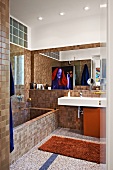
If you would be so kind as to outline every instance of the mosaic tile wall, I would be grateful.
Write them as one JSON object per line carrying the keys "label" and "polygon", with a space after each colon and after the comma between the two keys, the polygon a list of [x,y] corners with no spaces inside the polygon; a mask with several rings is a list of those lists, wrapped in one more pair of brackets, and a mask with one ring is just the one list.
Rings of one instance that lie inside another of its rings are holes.
{"label": "mosaic tile wall", "polygon": [[25,109],[21,108],[23,109],[15,109],[13,112],[13,126],[16,127],[30,120],[30,113],[29,109]]}
{"label": "mosaic tile wall", "polygon": [[[90,90],[86,90],[85,88],[85,90],[81,88],[80,89],[74,90],[70,90],[70,95],[74,97],[74,96],[79,97],[80,96],[80,92],[82,92],[82,96],[85,97],[100,97],[100,94],[95,94],[96,91],[95,90],[91,90],[90,92]],[[68,95],[68,91],[65,91],[64,94],[64,96],[67,96]],[[84,87],[86,87],[85,85]],[[81,86],[80,85],[80,87],[81,87]]]}
{"label": "mosaic tile wall", "polygon": [[60,97],[64,96],[64,91],[66,92],[66,90],[34,90],[30,90],[29,94],[30,92],[31,104],[32,107],[45,108],[58,108],[58,104],[57,106],[58,101],[58,97]]}
{"label": "mosaic tile wall", "polygon": [[68,50],[75,50],[82,49],[93,48],[100,47],[101,44],[99,42],[97,43],[87,44],[77,45],[64,47],[52,48],[48,49],[36,50],[32,51],[32,54],[42,53],[51,52],[65,51]]}
{"label": "mosaic tile wall", "polygon": [[[68,106],[64,107],[62,106],[58,106],[58,98],[63,96],[67,96],[68,92],[68,90],[30,90],[30,94],[31,102],[32,107],[47,108],[58,108],[59,110],[59,120],[58,118],[59,127],[62,127],[75,129],[80,131],[81,133],[83,129],[83,121],[82,114],[80,119],[77,118],[77,107]],[[82,91],[84,97],[98,97],[101,95],[97,94],[94,94],[94,91],[84,90],[71,90],[71,96],[80,96],[80,92]],[[73,114],[74,112],[74,116],[73,118]],[[85,85],[84,88],[86,88]]]}
{"label": "mosaic tile wall", "polygon": [[8,170],[9,168],[9,87],[10,89],[9,84],[9,0],[0,0],[0,170]]}
{"label": "mosaic tile wall", "polygon": [[28,121],[44,114],[52,110],[47,109],[35,108],[34,107],[32,108],[33,107],[28,108],[22,107],[21,109],[17,109],[13,110],[13,123],[14,127],[16,127]]}
{"label": "mosaic tile wall", "polygon": [[24,85],[15,85],[15,95],[18,95],[19,93],[23,95],[24,95]]}
{"label": "mosaic tile wall", "polygon": [[[24,154],[27,152],[37,144],[50,134],[56,129],[57,129],[58,125],[58,110],[57,110],[50,113],[46,113],[46,115],[42,115],[41,117],[37,118],[34,119],[19,126],[15,128],[14,129],[14,141],[15,147],[14,151],[10,154],[10,162],[11,164],[15,162],[18,159]],[[6,170],[5,168],[4,170]]]}
{"label": "mosaic tile wall", "polygon": [[34,57],[34,82],[36,82],[38,84],[48,84],[49,86],[51,85],[52,69],[53,66],[61,66],[61,63],[58,61],[45,56],[43,56],[39,54],[35,54]]}
{"label": "mosaic tile wall", "polygon": [[58,116],[59,127],[74,129],[78,132],[82,134],[83,130],[83,117],[82,113],[79,119],[78,116],[78,107],[68,106],[59,106],[59,118]]}
{"label": "mosaic tile wall", "polygon": [[25,82],[24,87],[24,99],[26,102],[29,97],[29,92],[31,80],[31,52],[29,50],[25,49],[24,52],[24,84]]}
{"label": "mosaic tile wall", "polygon": [[24,101],[24,85],[15,85],[15,96],[14,94],[11,98],[12,110],[17,109],[19,106],[19,102],[16,95],[21,94],[22,94],[22,99],[21,106]]}

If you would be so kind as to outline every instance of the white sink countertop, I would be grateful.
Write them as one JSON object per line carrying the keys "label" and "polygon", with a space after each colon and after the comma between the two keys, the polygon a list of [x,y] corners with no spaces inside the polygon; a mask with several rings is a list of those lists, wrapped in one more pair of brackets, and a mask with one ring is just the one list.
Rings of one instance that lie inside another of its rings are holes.
{"label": "white sink countertop", "polygon": [[58,98],[58,105],[62,105],[73,106],[80,106],[95,107],[105,107],[107,106],[107,102],[106,98],[96,97],[70,97],[64,96],[66,97],[62,97]]}

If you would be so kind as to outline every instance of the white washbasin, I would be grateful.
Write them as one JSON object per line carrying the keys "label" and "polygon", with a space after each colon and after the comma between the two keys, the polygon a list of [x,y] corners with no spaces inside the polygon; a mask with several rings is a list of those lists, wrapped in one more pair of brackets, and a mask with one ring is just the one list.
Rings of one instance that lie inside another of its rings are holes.
{"label": "white washbasin", "polygon": [[58,98],[58,105],[62,105],[75,106],[81,106],[96,107],[106,107],[107,105],[107,103],[106,98],[92,97],[62,97]]}

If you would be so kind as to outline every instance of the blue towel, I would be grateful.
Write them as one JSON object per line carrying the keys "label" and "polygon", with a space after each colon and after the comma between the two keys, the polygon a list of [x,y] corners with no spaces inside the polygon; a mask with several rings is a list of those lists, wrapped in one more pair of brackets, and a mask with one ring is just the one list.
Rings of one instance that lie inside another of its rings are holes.
{"label": "blue towel", "polygon": [[81,80],[81,85],[85,85],[83,86],[88,85],[87,82],[87,81],[89,78],[89,73],[87,64],[85,64],[84,67]]}
{"label": "blue towel", "polygon": [[[12,114],[11,101],[11,97],[10,100],[10,152],[12,152],[14,148],[13,134],[13,119]],[[11,62],[10,64],[10,98],[13,94],[14,96],[14,84],[13,75],[12,75]]]}
{"label": "blue towel", "polygon": [[14,90],[14,81],[12,72],[11,63],[10,64],[10,96],[14,95],[15,91]]}

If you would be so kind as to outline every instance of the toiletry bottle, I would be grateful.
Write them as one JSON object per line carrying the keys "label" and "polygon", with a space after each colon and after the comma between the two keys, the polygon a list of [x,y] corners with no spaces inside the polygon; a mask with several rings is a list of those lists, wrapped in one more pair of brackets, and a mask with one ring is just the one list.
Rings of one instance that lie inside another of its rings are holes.
{"label": "toiletry bottle", "polygon": [[70,97],[70,89],[68,92],[68,97]]}

